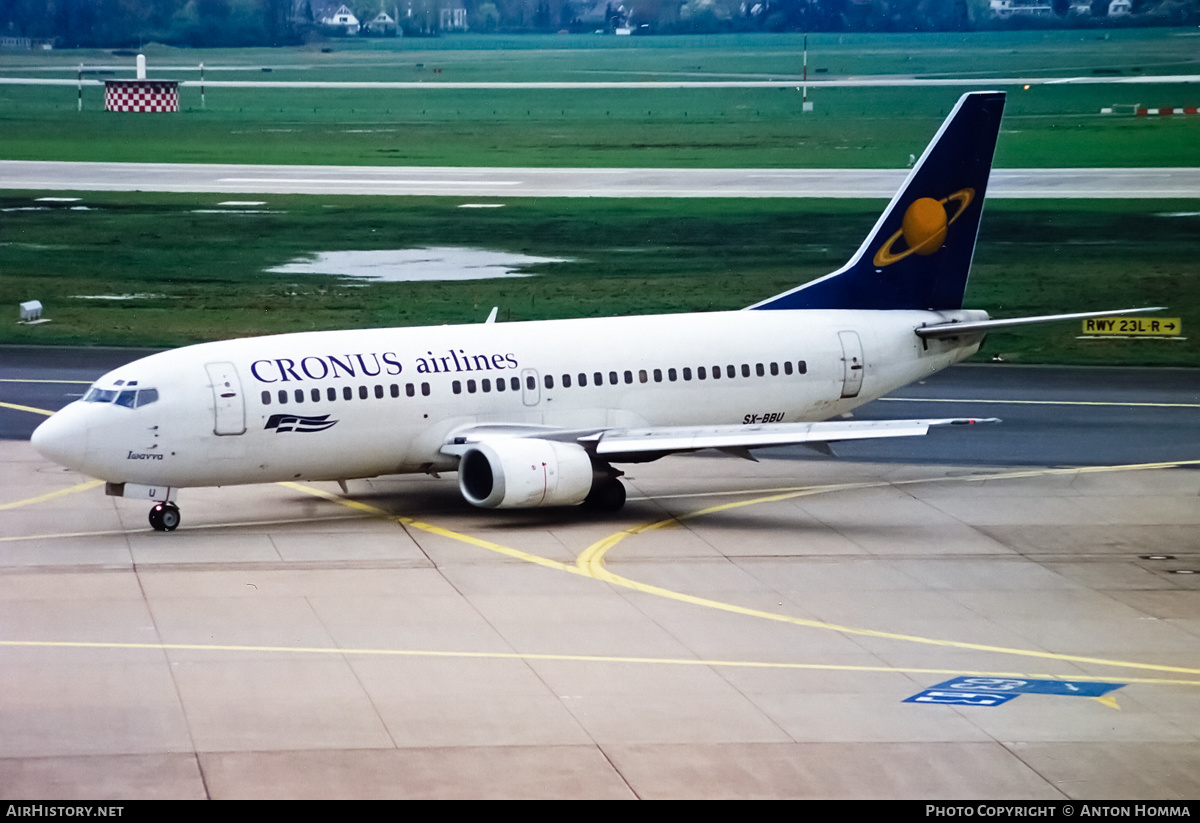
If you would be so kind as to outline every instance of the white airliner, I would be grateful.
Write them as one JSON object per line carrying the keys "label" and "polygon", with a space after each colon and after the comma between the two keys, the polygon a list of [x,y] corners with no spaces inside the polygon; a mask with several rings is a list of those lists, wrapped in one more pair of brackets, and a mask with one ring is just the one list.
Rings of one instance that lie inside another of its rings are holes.
{"label": "white airliner", "polygon": [[156,530],[171,531],[179,525],[176,489],[297,480],[344,480],[390,474],[457,470],[461,494],[474,506],[511,508],[584,504],[616,511],[626,500],[617,464],[652,460],[673,453],[713,447],[744,455],[757,447],[925,434],[931,426],[974,422],[963,419],[852,421],[830,419],[974,354],[988,329],[1024,323],[1145,311],[1149,308],[997,321],[962,304],[1004,102],[1001,91],[964,94],[854,257],[839,271],[741,311],[495,324],[450,326],[299,333],[201,344],[154,355],[114,370],[33,432],[32,443],[42,456],[107,482],[107,494],[151,500],[150,522]]}

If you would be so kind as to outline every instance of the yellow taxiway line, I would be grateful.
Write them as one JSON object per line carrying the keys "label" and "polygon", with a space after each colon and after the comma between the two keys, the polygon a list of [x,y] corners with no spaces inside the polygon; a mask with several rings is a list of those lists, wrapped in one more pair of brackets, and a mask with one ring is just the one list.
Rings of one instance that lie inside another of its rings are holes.
{"label": "yellow taxiway line", "polygon": [[26,499],[3,504],[0,504],[0,511],[13,509],[42,502],[63,496],[91,489],[104,484],[102,480],[89,480],[74,486]]}
{"label": "yellow taxiway line", "polygon": [[55,412],[48,410],[16,404],[0,402],[0,408],[5,408],[48,416],[52,416]]}
{"label": "yellow taxiway line", "polygon": [[388,519],[398,523],[549,568],[590,577],[617,586],[677,601],[756,618],[842,633],[904,642],[1065,662],[1196,675],[1200,675],[1200,669],[1066,654],[941,639],[847,626],[748,608],[690,595],[643,583],[615,574],[605,568],[604,560],[607,553],[625,539],[655,530],[676,527],[686,520],[726,510],[843,490],[943,482],[951,480],[972,482],[1068,474],[1149,470],[1200,464],[1200,460],[1062,469],[1045,469],[951,478],[940,477],[897,481],[884,481],[816,486],[717,505],[679,516],[638,525],[610,535],[591,545],[570,565],[405,517],[393,515],[381,509],[298,483],[286,483],[282,485]]}
{"label": "yellow taxiway line", "polygon": [[[641,657],[628,656],[421,650],[216,644],[152,643],[131,643],[84,641],[0,640],[0,647],[18,648],[109,649],[163,651],[227,652],[363,656],[421,657],[490,660],[555,661],[650,665],[701,666],[707,667],[859,672],[916,675],[936,675],[1036,679],[1068,679],[1052,673],[1029,673],[1006,671],[966,671],[958,669],[807,663],[797,663],[687,658]],[[1122,678],[1127,683],[1200,686],[1200,680],[1149,678]],[[1068,680],[1080,682],[1104,682],[1107,678],[1073,673]]]}

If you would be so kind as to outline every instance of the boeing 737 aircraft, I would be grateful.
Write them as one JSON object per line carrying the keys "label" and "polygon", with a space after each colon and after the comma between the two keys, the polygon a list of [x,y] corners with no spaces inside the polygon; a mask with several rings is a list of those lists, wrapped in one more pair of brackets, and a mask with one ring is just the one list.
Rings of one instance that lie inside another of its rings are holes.
{"label": "boeing 737 aircraft", "polygon": [[743,455],[757,447],[925,434],[930,427],[970,420],[831,421],[848,411],[974,354],[989,328],[1149,309],[1000,320],[962,306],[1004,103],[1002,91],[964,94],[849,264],[825,277],[734,312],[509,323],[472,325],[298,333],[200,344],[154,355],[112,371],[35,431],[31,442],[44,457],[107,482],[107,494],[149,500],[152,527],[171,532],[181,522],[175,495],[180,488],[299,480],[344,480],[400,473],[457,471],[461,494],[475,506],[512,508],[588,504],[607,511],[621,508],[626,496],[616,464],[651,461],[672,453],[715,447]]}

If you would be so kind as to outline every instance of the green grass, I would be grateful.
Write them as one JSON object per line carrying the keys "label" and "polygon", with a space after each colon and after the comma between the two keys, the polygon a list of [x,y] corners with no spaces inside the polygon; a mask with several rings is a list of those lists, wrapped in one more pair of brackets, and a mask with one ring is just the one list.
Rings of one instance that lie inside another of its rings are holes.
{"label": "green grass", "polygon": [[[874,221],[883,203],[831,200],[511,200],[501,209],[460,211],[457,198],[268,197],[274,215],[196,215],[223,196],[129,194],[82,194],[91,210],[9,211],[0,216],[0,304],[41,298],[54,322],[34,327],[7,325],[0,335],[3,342],[174,345],[210,339],[300,330],[481,321],[494,304],[508,320],[739,308],[833,270],[851,254]],[[85,88],[85,112],[76,113],[76,88],[0,85],[0,159],[383,165],[487,165],[656,167],[899,168],[923,150],[962,88],[812,88],[816,112],[802,113],[797,89],[603,90],[454,90],[436,87],[447,80],[647,80],[799,77],[801,38],[790,34],[719,37],[464,36],[414,41],[337,41],[326,54],[316,48],[195,51],[147,47],[152,76],[196,79],[203,60],[207,79],[421,80],[429,89],[392,91],[211,89],[203,110],[197,89],[185,88],[180,115],[104,114],[100,89]],[[1197,202],[1000,201],[988,205],[966,304],[1006,316],[1165,304],[1190,333],[1200,313],[1195,264],[1198,218],[1162,215],[1200,210]],[[891,74],[993,78],[1118,75],[1127,78],[1195,71],[1198,37],[1193,29],[906,35],[812,35],[809,77]],[[1195,166],[1200,162],[1200,118],[1101,116],[1104,105],[1200,105],[1200,84],[1012,85],[995,161],[999,167]],[[574,262],[536,268],[537,277],[473,282],[350,285],[336,278],[271,275],[264,270],[313,251],[415,247],[455,244],[569,258]],[[1077,326],[1069,324],[993,335],[981,356],[1035,362],[1194,364],[1200,361],[1200,334],[1185,342],[1076,340]],[[131,76],[133,60],[100,52],[0,53],[0,75],[71,78],[83,62],[91,77]],[[123,302],[79,300],[76,295],[136,293],[163,296]],[[29,208],[38,194],[8,192],[0,207]]]}
{"label": "green grass", "polygon": [[[7,211],[0,224],[0,305],[40,298],[53,322],[36,326],[5,325],[0,342],[176,345],[212,339],[301,330],[479,322],[497,305],[501,320],[514,320],[736,309],[826,273],[849,257],[877,217],[881,201],[512,199],[499,209],[459,210],[459,198],[268,196],[270,214],[197,214],[193,209],[212,209],[222,195],[80,194],[89,210]],[[1198,202],[1000,201],[988,205],[966,303],[1003,317],[1164,304],[1189,332],[1200,315],[1200,288],[1193,260],[1200,217],[1166,214],[1200,211]],[[363,287],[332,277],[267,274],[265,269],[315,251],[402,248],[450,245],[504,250],[572,260],[533,268],[534,277],[455,283],[372,283]],[[1198,337],[1184,341],[1076,341],[1077,323],[994,335],[981,356],[1028,362],[1193,365],[1200,360]],[[121,301],[76,300],[76,295],[162,294],[161,298]],[[29,208],[37,194],[0,197],[0,209]]]}
{"label": "green grass", "polygon": [[[686,167],[903,167],[912,153],[919,153],[964,88],[812,88],[815,112],[802,113],[798,89],[598,90],[454,90],[437,87],[445,81],[748,79],[797,78],[801,70],[799,35],[644,38],[577,36],[486,37],[470,35],[418,41],[337,41],[328,55],[314,48],[196,51],[149,47],[151,75],[196,80],[203,60],[207,79],[423,81],[428,90],[209,89],[203,110],[197,88],[184,88],[179,115],[132,115],[104,113],[101,88],[85,88],[83,114],[77,113],[75,87],[0,86],[0,159],[323,164]],[[813,35],[810,39],[810,78],[878,74],[987,77],[1083,76],[1115,72],[1127,78],[1195,70],[1197,38],[1192,30],[1146,29],[1103,33],[1077,31],[902,35]],[[1012,85],[997,160],[1001,167],[1196,165],[1200,160],[1200,118],[1141,118],[1099,115],[1101,107],[1116,105],[1200,105],[1200,84]],[[78,63],[100,67],[88,77],[131,76],[132,60],[97,52],[0,54],[0,74],[72,78]]]}

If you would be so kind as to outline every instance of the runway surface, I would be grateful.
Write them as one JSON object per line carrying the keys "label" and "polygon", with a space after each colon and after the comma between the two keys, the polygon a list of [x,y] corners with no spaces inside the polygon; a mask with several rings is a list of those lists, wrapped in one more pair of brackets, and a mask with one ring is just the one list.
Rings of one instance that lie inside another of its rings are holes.
{"label": "runway surface", "polygon": [[[21,161],[0,161],[0,188],[54,191],[123,191],[370,195],[436,195],[482,197],[783,197],[890,198],[901,185],[909,170],[831,169],[796,170],[760,169],[473,168],[459,167],[302,166]],[[1117,169],[997,169],[992,172],[988,196],[994,198],[1200,198],[1200,168],[1121,168]]]}
{"label": "runway surface", "polygon": [[936,453],[930,462],[910,454],[875,463],[780,452],[759,462],[702,454],[631,467],[629,505],[617,516],[590,516],[578,510],[482,511],[463,504],[452,478],[386,478],[349,484],[283,484],[183,492],[184,525],[172,535],[151,532],[143,505],[104,496],[96,483],[41,461],[20,433],[84,386],[30,380],[86,380],[140,352],[13,349],[0,357],[0,453],[0,798],[270,797],[761,797],[1181,799],[1200,797],[1200,425],[1200,371],[960,367],[860,413],[900,416],[959,414],[959,402],[1005,423],[912,440]]}
{"label": "runway surface", "polygon": [[[821,79],[806,79],[798,75],[776,79],[760,79],[629,81],[292,81],[254,80],[235,81],[195,80],[179,81],[180,87],[301,89],[419,90],[429,92],[452,90],[516,90],[567,89],[580,91],[610,89],[642,90],[739,88],[746,89],[810,87],[814,89],[831,88],[967,87],[988,89],[1009,86],[1055,85],[1131,85],[1191,84],[1200,82],[1200,74],[1124,76],[1085,75],[1062,77],[1041,76],[998,78],[924,77],[882,75]],[[105,80],[31,77],[0,77],[0,85],[103,86]],[[197,66],[157,67],[157,71],[197,71]],[[130,66],[114,66],[103,70],[130,71]],[[65,71],[77,71],[79,67],[71,66]],[[88,72],[102,67],[87,67]],[[209,72],[221,69],[209,66]]]}

